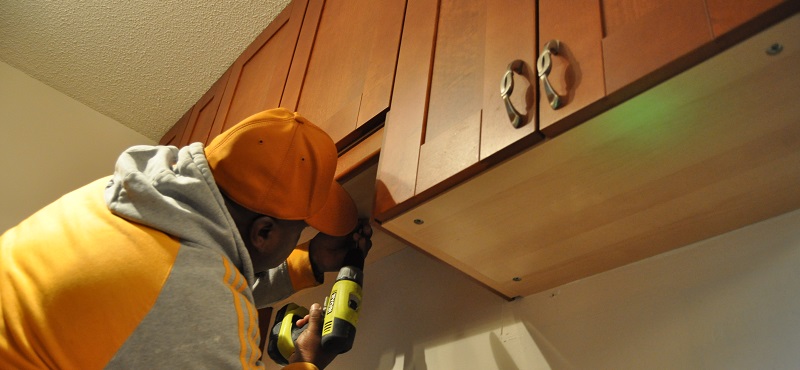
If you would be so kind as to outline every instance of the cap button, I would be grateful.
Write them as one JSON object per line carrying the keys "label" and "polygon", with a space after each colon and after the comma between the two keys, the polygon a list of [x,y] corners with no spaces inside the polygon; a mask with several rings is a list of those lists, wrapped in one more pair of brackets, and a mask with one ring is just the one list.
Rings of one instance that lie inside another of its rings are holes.
{"label": "cap button", "polygon": [[294,119],[299,123],[307,123],[307,120],[302,116],[299,113],[295,112],[294,115]]}

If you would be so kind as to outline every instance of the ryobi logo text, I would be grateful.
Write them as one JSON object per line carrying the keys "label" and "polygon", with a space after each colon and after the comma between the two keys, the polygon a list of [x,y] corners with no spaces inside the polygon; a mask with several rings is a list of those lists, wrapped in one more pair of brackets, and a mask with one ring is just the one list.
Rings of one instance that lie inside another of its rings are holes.
{"label": "ryobi logo text", "polygon": [[331,314],[333,310],[336,297],[336,291],[335,291],[331,293],[330,300],[328,304],[326,315],[327,315]]}

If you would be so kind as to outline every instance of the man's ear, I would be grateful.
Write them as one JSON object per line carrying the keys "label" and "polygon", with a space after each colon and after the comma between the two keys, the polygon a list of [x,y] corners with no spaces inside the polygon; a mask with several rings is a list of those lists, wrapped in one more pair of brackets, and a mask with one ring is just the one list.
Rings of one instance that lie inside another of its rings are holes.
{"label": "man's ear", "polygon": [[263,252],[271,252],[263,250],[269,245],[267,242],[271,233],[277,225],[276,220],[271,217],[262,215],[256,218],[252,223],[248,232],[248,236],[253,247]]}

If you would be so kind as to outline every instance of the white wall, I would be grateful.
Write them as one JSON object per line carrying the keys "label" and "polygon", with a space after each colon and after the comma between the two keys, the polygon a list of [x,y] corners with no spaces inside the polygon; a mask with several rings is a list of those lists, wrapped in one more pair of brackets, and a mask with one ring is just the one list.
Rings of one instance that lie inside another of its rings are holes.
{"label": "white wall", "polygon": [[120,152],[130,146],[138,144],[154,144],[152,140],[99,113],[29,76],[5,63],[0,62],[0,144],[0,167],[3,171],[0,186],[0,233],[15,225],[26,217],[64,194],[93,180],[112,173],[115,161]]}
{"label": "white wall", "polygon": [[[444,369],[796,369],[800,367],[800,219],[799,210],[655,257],[512,302],[504,301],[453,270],[411,249],[406,249],[376,262],[365,270],[364,304],[354,349],[338,358],[328,369],[439,370]],[[322,287],[300,293],[294,300],[305,305],[323,300],[330,290],[328,282]]]}

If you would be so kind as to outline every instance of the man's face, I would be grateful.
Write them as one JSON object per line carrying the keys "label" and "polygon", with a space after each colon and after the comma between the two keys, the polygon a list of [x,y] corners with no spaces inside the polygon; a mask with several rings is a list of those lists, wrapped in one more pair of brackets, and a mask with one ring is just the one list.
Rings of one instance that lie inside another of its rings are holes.
{"label": "man's face", "polygon": [[279,265],[286,260],[296,246],[300,236],[307,224],[303,221],[276,220],[275,225],[270,231],[266,239],[265,248],[249,248],[254,270],[257,273],[262,272]]}

